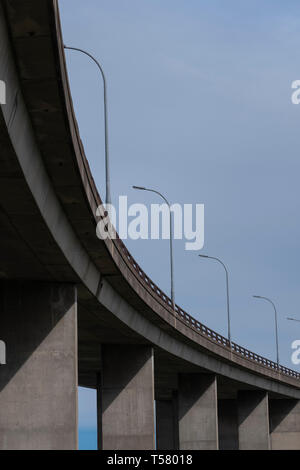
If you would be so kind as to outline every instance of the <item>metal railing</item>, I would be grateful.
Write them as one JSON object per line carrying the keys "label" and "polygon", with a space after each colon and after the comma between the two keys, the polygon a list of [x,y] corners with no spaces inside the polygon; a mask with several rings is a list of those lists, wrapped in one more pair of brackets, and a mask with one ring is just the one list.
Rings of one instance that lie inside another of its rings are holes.
{"label": "metal railing", "polygon": [[138,278],[151,293],[158,297],[165,305],[171,314],[201,335],[207,338],[244,358],[276,371],[281,374],[298,379],[300,379],[300,373],[286,367],[280,365],[278,366],[276,362],[270,360],[242,347],[233,342],[230,343],[228,339],[207,327],[190,315],[177,305],[175,305],[175,315],[172,306],[172,301],[146,274],[141,268],[132,256],[121,239],[118,237],[114,240],[123,258],[133,269]]}

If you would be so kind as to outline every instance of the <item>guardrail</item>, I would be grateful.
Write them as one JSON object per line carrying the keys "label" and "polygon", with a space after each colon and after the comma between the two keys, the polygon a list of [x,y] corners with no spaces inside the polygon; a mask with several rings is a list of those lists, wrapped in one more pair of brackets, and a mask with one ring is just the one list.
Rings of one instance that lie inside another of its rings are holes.
{"label": "guardrail", "polygon": [[247,359],[277,372],[281,374],[300,379],[300,373],[286,367],[279,365],[278,367],[277,363],[270,360],[240,346],[233,342],[230,343],[228,339],[207,327],[190,315],[177,305],[175,305],[175,314],[172,305],[172,301],[146,274],[132,256],[121,239],[117,236],[115,241],[120,251],[122,256],[129,265],[133,268],[135,272],[146,287],[169,307],[170,314],[172,314],[198,333],[239,355]]}

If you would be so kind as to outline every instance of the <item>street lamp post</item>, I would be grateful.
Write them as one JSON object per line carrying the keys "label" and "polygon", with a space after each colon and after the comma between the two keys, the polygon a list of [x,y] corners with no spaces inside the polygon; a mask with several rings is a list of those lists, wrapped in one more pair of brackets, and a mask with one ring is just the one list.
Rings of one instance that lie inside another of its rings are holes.
{"label": "street lamp post", "polygon": [[226,283],[227,303],[227,312],[228,330],[228,338],[231,348],[231,331],[230,312],[229,292],[229,280],[228,271],[225,265],[219,258],[200,254],[199,257],[210,259],[214,260],[220,263],[223,267],[225,271],[226,277]]}
{"label": "street lamp post", "polygon": [[167,199],[159,192],[155,190],[149,188],[137,186],[133,186],[133,189],[145,191],[152,192],[158,195],[165,201],[168,206],[169,210],[170,224],[170,263],[171,285],[171,298],[173,310],[175,310],[175,301],[174,280],[174,271],[173,250],[173,236],[172,217],[171,206]]}
{"label": "street lamp post", "polygon": [[268,298],[262,296],[254,295],[252,296],[255,298],[265,300],[269,302],[273,306],[275,315],[275,326],[276,342],[277,360],[277,364],[279,367],[279,351],[278,332],[278,327],[277,312],[276,307],[272,300],[271,300]]}
{"label": "street lamp post", "polygon": [[102,67],[98,61],[88,52],[82,49],[71,47],[64,45],[64,49],[71,50],[83,53],[91,59],[97,66],[101,74],[103,81],[104,103],[104,121],[105,143],[105,163],[106,185],[106,196],[105,200],[107,205],[111,204],[110,181],[109,149],[108,136],[108,122],[107,99],[107,88],[105,75]]}

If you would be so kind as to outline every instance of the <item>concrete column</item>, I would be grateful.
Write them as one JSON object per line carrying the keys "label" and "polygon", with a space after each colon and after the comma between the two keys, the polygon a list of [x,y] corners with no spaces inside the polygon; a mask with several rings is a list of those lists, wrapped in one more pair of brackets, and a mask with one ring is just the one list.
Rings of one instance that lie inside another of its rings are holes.
{"label": "concrete column", "polygon": [[218,412],[219,446],[219,450],[238,450],[239,446],[238,441],[238,430],[237,407],[237,401],[234,399],[222,399],[218,401]]}
{"label": "concrete column", "polygon": [[250,391],[240,391],[238,394],[238,422],[239,444],[239,450],[266,450],[270,449],[269,421],[268,400],[268,393],[260,390],[252,390]]}
{"label": "concrete column", "polygon": [[215,375],[195,374],[181,374],[179,378],[178,403],[179,433],[179,446],[181,450],[211,450],[218,449],[217,401],[217,383]]}
{"label": "concrete column", "polygon": [[177,397],[174,395],[172,399],[168,400],[156,400],[156,434],[157,450],[176,450],[179,448],[178,423],[178,416],[177,401]]}
{"label": "concrete column", "polygon": [[101,414],[102,406],[102,400],[101,379],[101,374],[99,371],[96,378],[97,388],[96,393],[97,391],[97,444],[98,450],[101,450],[102,446],[102,412]]}
{"label": "concrete column", "polygon": [[300,400],[284,399],[275,399],[273,400],[269,400],[270,426],[271,440],[271,446],[272,450],[300,450]]}
{"label": "concrete column", "polygon": [[102,450],[150,450],[155,448],[154,423],[154,365],[152,347],[136,345],[112,345],[102,345],[101,397],[99,413],[101,413],[101,428],[99,432]]}
{"label": "concrete column", "polygon": [[7,365],[1,366],[0,379],[0,449],[19,450],[77,449],[77,312],[76,289],[73,285],[40,283],[0,283],[0,326],[1,338],[5,341],[7,349]]}

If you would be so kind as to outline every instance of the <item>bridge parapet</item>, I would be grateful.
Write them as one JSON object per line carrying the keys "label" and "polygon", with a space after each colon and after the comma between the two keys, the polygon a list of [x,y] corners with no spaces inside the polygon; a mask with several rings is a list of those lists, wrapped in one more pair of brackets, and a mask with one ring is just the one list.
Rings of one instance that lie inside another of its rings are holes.
{"label": "bridge parapet", "polygon": [[241,346],[234,342],[230,344],[229,340],[225,337],[206,326],[183,310],[179,305],[175,304],[175,312],[172,308],[172,302],[169,296],[164,293],[146,274],[130,253],[123,242],[120,238],[116,238],[115,243],[122,257],[132,270],[134,274],[148,291],[153,295],[159,298],[164,304],[175,320],[181,321],[201,335],[211,340],[225,348],[229,351],[238,354],[244,358],[259,364],[267,368],[293,378],[300,379],[300,373],[294,370],[278,364],[271,360],[249,350]]}

